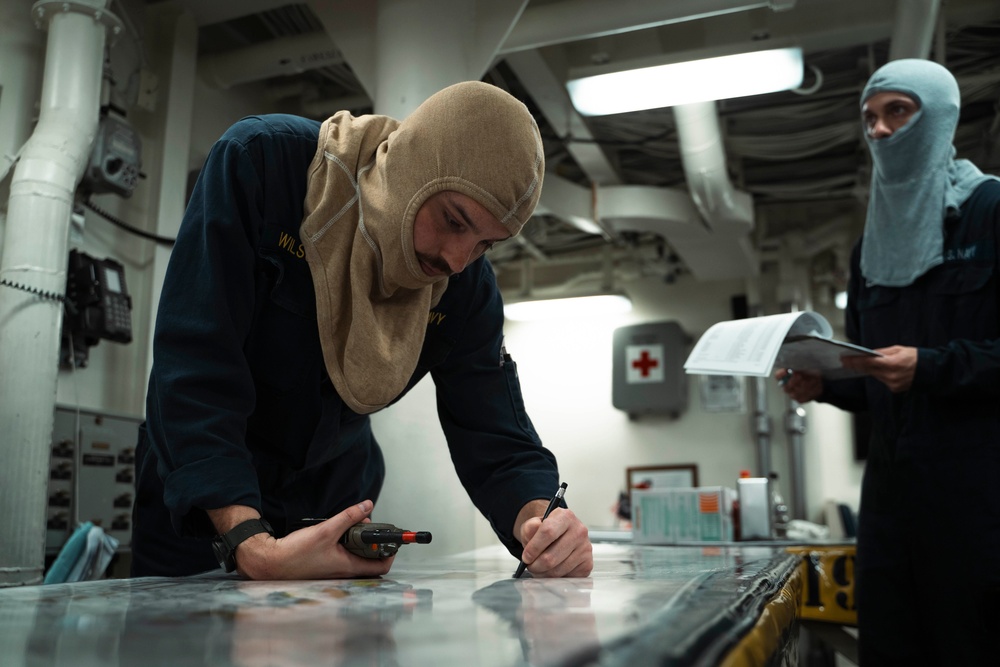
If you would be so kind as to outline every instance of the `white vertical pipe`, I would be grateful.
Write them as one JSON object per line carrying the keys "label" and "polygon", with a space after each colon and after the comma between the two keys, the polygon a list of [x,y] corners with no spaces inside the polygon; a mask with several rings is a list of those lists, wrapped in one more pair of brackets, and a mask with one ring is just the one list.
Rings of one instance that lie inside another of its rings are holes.
{"label": "white vertical pipe", "polygon": [[374,101],[374,112],[400,119],[404,118],[432,94],[448,86],[470,78],[477,79],[482,76],[482,72],[470,73],[466,65],[467,59],[466,45],[469,37],[475,34],[475,4],[464,0],[379,0],[376,27],[376,83]]}
{"label": "white vertical pipe", "polygon": [[[163,8],[158,5],[151,6],[147,25],[163,31],[161,52],[163,60],[157,62],[156,71],[166,97],[157,109],[155,122],[162,130],[162,149],[158,154],[156,187],[151,201],[155,201],[156,229],[158,235],[176,238],[186,205],[187,176],[190,163],[190,149],[195,99],[197,63],[197,26],[191,14],[186,11],[178,14],[165,2]],[[151,371],[153,358],[152,347],[156,313],[170,255],[170,248],[156,244],[151,269],[151,288],[149,302],[155,306],[151,309],[148,329],[146,378]]]}
{"label": "white vertical pipe", "polygon": [[939,11],[934,30],[934,61],[947,68],[947,54],[946,50],[947,46],[946,23],[945,19],[941,16]]}
{"label": "white vertical pipe", "polygon": [[935,27],[940,7],[940,0],[897,0],[895,19],[890,44],[889,60],[908,58],[928,58],[931,52]]}
{"label": "white vertical pipe", "polygon": [[757,377],[752,379],[753,385],[754,410],[753,417],[753,426],[756,448],[756,464],[758,477],[767,477],[773,469],[771,461],[772,431],[772,419],[769,413],[767,394],[767,382],[766,378]]}
{"label": "white vertical pipe", "polygon": [[806,454],[804,437],[807,431],[806,411],[798,402],[789,399],[784,421],[789,444],[790,484],[790,495],[786,497],[786,503],[789,507],[790,517],[796,519],[806,519],[808,514],[806,491]]}
{"label": "white vertical pipe", "polygon": [[[97,128],[105,30],[97,15],[106,8],[106,1],[90,0],[88,4],[99,12],[82,13],[85,3],[78,0],[72,4],[38,3],[34,7],[49,25],[39,119],[15,169],[11,186],[0,279],[61,296],[65,289],[69,225],[74,192],[84,169]],[[55,404],[62,303],[0,284],[0,462],[0,511],[5,527],[0,546],[0,586],[35,583],[43,579],[47,477]]]}
{"label": "white vertical pipe", "polygon": [[[374,112],[402,119],[433,94],[446,87],[464,80],[479,79],[484,73],[474,69],[466,55],[472,47],[467,46],[477,33],[474,21],[475,3],[467,0],[378,0],[374,52],[374,85],[366,88],[373,92]],[[440,427],[432,407],[434,391],[425,379],[412,391],[413,401],[373,415],[372,427],[378,433],[385,459],[389,464],[383,491],[378,500],[378,515],[401,517],[413,525],[420,525],[441,512],[449,513],[449,521],[434,541],[458,550],[476,548],[476,514],[471,504],[463,501],[460,485],[441,485],[440,480],[422,484],[400,479],[400,465],[428,473],[417,477],[433,480],[439,466],[448,464],[447,456],[417,461],[405,445],[406,437],[397,437],[411,429],[418,429],[425,434],[440,433]],[[429,501],[416,510],[409,499],[422,493]],[[405,485],[407,493],[395,491]]]}
{"label": "white vertical pipe", "polygon": [[0,135],[0,182],[4,179],[14,162],[17,152],[29,137],[34,119],[34,110],[39,92],[43,42],[41,33],[34,27],[29,6],[25,3],[8,0],[0,3],[0,55],[0,128],[4,128]]}

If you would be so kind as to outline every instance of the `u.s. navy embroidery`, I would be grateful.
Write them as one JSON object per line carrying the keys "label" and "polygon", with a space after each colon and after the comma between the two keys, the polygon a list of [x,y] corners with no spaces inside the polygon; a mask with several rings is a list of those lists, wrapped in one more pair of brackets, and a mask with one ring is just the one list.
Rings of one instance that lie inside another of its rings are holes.
{"label": "u.s. navy embroidery", "polygon": [[947,249],[944,253],[944,261],[969,261],[975,259],[977,248],[977,243],[963,248],[957,248]]}
{"label": "u.s. navy embroidery", "polygon": [[304,258],[304,248],[300,242],[290,235],[283,232],[281,232],[279,238],[278,245],[296,257],[300,259]]}
{"label": "u.s. navy embroidery", "polygon": [[444,313],[434,311],[430,311],[428,318],[428,324],[440,325],[447,315]]}

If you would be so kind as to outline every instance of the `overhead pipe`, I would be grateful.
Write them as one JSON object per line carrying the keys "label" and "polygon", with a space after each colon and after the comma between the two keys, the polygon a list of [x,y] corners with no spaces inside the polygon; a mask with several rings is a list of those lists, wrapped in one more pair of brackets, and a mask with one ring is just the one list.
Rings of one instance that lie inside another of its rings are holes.
{"label": "overhead pipe", "polygon": [[714,101],[674,107],[680,150],[688,185],[687,190],[649,186],[600,185],[591,190],[549,173],[537,213],[555,215],[588,233],[600,233],[605,225],[615,232],[644,231],[660,234],[678,254],[698,280],[714,280],[744,278],[759,273],[759,257],[750,236],[754,221],[753,203],[750,195],[735,189],[728,176],[721,129]]}
{"label": "overhead pipe", "polygon": [[500,55],[557,44],[571,42],[698,19],[761,8],[783,11],[794,7],[796,0],[673,0],[669,2],[650,2],[646,0],[566,0],[537,6],[529,5],[500,49]]}
{"label": "overhead pipe", "polygon": [[[588,134],[586,125],[562,93],[556,100],[539,92],[552,88],[555,78],[541,59],[529,51],[544,46],[765,7],[777,10],[791,9],[795,0],[748,1],[744,0],[685,0],[669,3],[651,3],[640,0],[574,0],[527,7],[499,51],[531,90],[551,124],[565,134]],[[699,221],[692,225],[685,205],[669,207],[658,216],[638,218],[619,214],[615,189],[617,176],[598,146],[571,143],[569,149],[597,188],[593,196],[593,211],[585,215],[577,213],[559,216],[582,230],[612,238],[608,231],[624,231],[638,224],[661,233],[697,272],[708,279],[729,277],[729,271],[742,275],[755,272],[757,261],[750,243],[741,238],[710,239]],[[692,105],[675,112],[682,141],[682,153],[692,196],[699,195],[703,217],[716,232],[737,231],[740,235],[752,226],[752,205],[749,194],[734,192],[725,170],[725,158],[714,102],[712,106]],[[577,189],[548,176],[540,207],[556,210],[567,201],[583,202],[584,196],[570,191]],[[708,266],[716,263],[705,249],[706,242],[725,247],[726,256],[734,259],[735,270],[723,271]],[[560,185],[560,197],[553,197],[551,190]],[[616,199],[610,206],[605,205],[610,198]]]}
{"label": "overhead pipe", "polygon": [[753,227],[753,203],[750,195],[736,190],[729,179],[721,129],[715,101],[707,101],[680,105],[673,107],[680,152],[687,183],[693,200],[709,227],[716,233],[748,233]]}
{"label": "overhead pipe", "polygon": [[589,233],[598,233],[600,229],[593,221],[597,217],[615,233],[631,231],[647,232],[661,235],[682,259],[697,280],[716,280],[746,278],[759,273],[759,261],[746,227],[718,224],[711,230],[687,189],[654,186],[624,185],[600,186],[590,190],[552,174],[547,174],[543,196],[535,213],[554,215]]}
{"label": "overhead pipe", "polygon": [[759,258],[749,233],[753,229],[754,214],[751,196],[734,188],[728,176],[723,140],[715,101],[673,106],[680,153],[687,183],[687,191],[700,217],[700,234],[695,226],[688,226],[675,233],[664,233],[665,238],[698,280],[718,280],[754,276],[759,273]]}
{"label": "overhead pipe", "polygon": [[224,89],[240,84],[275,77],[301,73],[306,71],[343,64],[346,59],[325,32],[318,31],[301,35],[276,38],[258,45],[234,50],[201,58],[198,69],[199,74],[206,83]]}
{"label": "overhead pipe", "polygon": [[38,1],[31,9],[37,22],[48,29],[39,118],[32,136],[27,141],[12,178],[3,253],[0,263],[0,436],[0,514],[6,523],[0,546],[0,586],[39,583],[42,579],[46,530],[47,481],[57,384],[59,347],[67,269],[68,239],[74,194],[86,165],[97,129],[106,27],[120,33],[121,22],[106,10],[106,0],[76,0],[72,3]]}

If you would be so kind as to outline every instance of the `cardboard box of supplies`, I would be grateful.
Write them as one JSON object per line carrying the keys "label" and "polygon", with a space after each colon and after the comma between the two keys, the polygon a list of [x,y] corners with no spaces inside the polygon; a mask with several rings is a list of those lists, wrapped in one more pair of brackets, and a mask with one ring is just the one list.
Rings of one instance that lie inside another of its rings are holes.
{"label": "cardboard box of supplies", "polygon": [[710,542],[729,541],[733,540],[732,507],[735,494],[735,489],[718,486],[702,487],[650,489],[636,489],[632,491],[631,501],[633,540],[639,544],[671,544],[691,542]]}

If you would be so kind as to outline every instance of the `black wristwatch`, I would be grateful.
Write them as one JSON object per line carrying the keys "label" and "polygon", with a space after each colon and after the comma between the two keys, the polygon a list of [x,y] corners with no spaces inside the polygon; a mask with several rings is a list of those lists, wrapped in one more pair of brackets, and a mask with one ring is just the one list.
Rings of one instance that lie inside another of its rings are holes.
{"label": "black wristwatch", "polygon": [[245,540],[254,535],[265,532],[273,536],[273,529],[265,519],[261,517],[244,521],[237,525],[225,534],[215,537],[212,542],[212,549],[221,567],[228,573],[236,570],[235,550]]}

